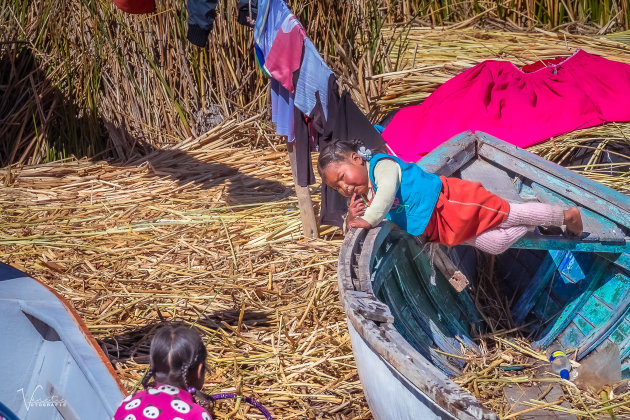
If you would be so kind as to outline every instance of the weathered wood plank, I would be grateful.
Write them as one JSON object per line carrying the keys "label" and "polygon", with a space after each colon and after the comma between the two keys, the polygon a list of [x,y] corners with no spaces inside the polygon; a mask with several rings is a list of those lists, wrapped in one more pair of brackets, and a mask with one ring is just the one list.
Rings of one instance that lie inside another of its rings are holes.
{"label": "weathered wood plank", "polygon": [[476,159],[463,166],[460,171],[462,179],[481,183],[484,188],[509,202],[519,203],[524,201],[517,191],[514,183],[507,173],[485,161]]}
{"label": "weathered wood plank", "polygon": [[531,182],[532,189],[540,201],[555,204],[562,205],[568,207],[578,204],[583,217],[584,232],[589,234],[581,239],[588,241],[615,241],[622,242],[626,240],[626,237],[621,227],[620,227],[612,221],[597,214],[577,203],[575,203],[539,184],[535,182]]}
{"label": "weathered wood plank", "polygon": [[581,252],[594,252],[615,253],[630,252],[630,245],[627,241],[619,242],[579,241],[574,238],[559,236],[547,236],[535,233],[529,232],[513,244],[511,248],[522,249],[537,249],[560,250],[567,250]]}
{"label": "weathered wood plank", "polygon": [[421,168],[427,172],[442,176],[451,176],[457,171],[466,163],[476,156],[476,136],[468,131],[454,137],[436,148],[421,159],[418,164]]}
{"label": "weathered wood plank", "polygon": [[380,248],[384,240],[389,234],[394,227],[393,223],[381,222],[376,228],[372,229],[368,232],[363,245],[361,254],[359,258],[359,273],[358,283],[361,290],[372,290],[371,279],[370,273],[376,251]]}
{"label": "weathered wood plank", "polygon": [[455,265],[447,254],[435,243],[433,250],[433,262],[436,266],[457,292],[462,292],[469,284],[469,280]]}
{"label": "weathered wood plank", "polygon": [[295,148],[291,142],[288,147],[290,164],[300,213],[304,235],[308,238],[318,238],[318,223],[315,214],[309,188],[298,185],[297,180],[297,166],[295,152],[296,154]]}
{"label": "weathered wood plank", "polygon": [[514,172],[518,173],[583,206],[590,209],[622,226],[630,228],[630,197],[580,175],[508,143],[503,142],[484,133],[477,133],[479,140],[477,149],[478,155]]}

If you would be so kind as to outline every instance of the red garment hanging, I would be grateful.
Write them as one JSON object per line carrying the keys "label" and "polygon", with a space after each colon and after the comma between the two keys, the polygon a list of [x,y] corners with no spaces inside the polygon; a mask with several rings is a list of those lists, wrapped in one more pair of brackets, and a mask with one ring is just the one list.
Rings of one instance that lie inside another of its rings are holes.
{"label": "red garment hanging", "polygon": [[128,13],[135,14],[142,14],[151,13],[155,11],[155,5],[154,0],[113,0],[114,4],[120,9]]}

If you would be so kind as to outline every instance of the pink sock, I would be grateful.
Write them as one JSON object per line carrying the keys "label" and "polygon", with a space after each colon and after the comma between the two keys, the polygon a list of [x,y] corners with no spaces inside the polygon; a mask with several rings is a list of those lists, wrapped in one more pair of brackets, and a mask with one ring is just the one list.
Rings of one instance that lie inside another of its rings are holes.
{"label": "pink sock", "polygon": [[564,223],[564,211],[562,207],[541,203],[535,203],[510,203],[510,211],[505,221],[498,227],[527,226],[562,226]]}
{"label": "pink sock", "polygon": [[505,228],[499,227],[485,232],[465,242],[465,244],[471,245],[487,253],[495,255],[503,252],[516,242],[516,241],[527,233],[527,226],[514,226]]}

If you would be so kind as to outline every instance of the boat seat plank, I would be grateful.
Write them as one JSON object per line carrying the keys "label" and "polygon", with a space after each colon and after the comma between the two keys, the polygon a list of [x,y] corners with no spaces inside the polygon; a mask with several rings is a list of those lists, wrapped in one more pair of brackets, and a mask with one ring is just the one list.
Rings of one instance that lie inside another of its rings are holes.
{"label": "boat seat plank", "polygon": [[604,217],[612,220],[624,226],[630,226],[630,197],[587,178],[508,143],[499,140],[484,133],[477,133],[478,139],[477,156],[490,160],[496,165],[521,175],[526,178],[539,183],[577,203],[579,203]]}
{"label": "boat seat plank", "polygon": [[[578,205],[583,219],[584,229],[589,235],[582,240],[591,241],[626,241],[626,236],[622,228],[612,221],[602,217],[591,210]],[[539,200],[545,202],[552,204],[559,204],[565,206],[575,206],[576,204],[564,198],[538,183],[532,182],[532,189]]]}
{"label": "boat seat plank", "polygon": [[462,179],[474,182],[480,182],[484,188],[509,202],[514,202],[518,203],[526,201],[518,194],[515,184],[512,179],[506,172],[495,166],[483,160],[473,160],[464,166],[460,171]]}

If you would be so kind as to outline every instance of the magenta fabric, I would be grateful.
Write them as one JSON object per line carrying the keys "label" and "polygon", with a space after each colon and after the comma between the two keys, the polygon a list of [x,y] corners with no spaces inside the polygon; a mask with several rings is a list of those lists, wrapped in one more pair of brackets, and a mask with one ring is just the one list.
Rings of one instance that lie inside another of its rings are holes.
{"label": "magenta fabric", "polygon": [[561,134],[577,129],[590,127],[607,122],[630,120],[630,66],[578,50],[576,53],[558,64],[526,74],[508,61],[485,61],[449,80],[436,90],[421,104],[404,108],[398,111],[382,134],[386,142],[401,159],[411,162],[416,161],[445,141],[466,130],[485,132],[520,147],[527,147]]}
{"label": "magenta fabric", "polygon": [[291,15],[286,17],[279,30],[264,63],[265,68],[272,78],[276,80],[287,90],[291,93],[295,93],[295,88],[293,84],[293,75],[300,67],[304,43],[306,35],[302,26],[295,16]]}
{"label": "magenta fabric", "polygon": [[115,413],[113,420],[145,420],[149,419],[168,420],[212,420],[210,414],[202,407],[196,404],[191,394],[185,390],[170,385],[158,383],[155,387],[150,388],[138,392],[125,398]]}

